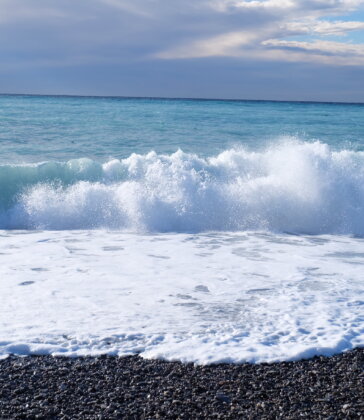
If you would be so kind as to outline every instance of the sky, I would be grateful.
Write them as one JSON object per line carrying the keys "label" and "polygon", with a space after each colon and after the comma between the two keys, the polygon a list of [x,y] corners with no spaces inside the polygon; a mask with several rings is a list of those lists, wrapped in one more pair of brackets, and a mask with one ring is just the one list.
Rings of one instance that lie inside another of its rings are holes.
{"label": "sky", "polygon": [[364,0],[85,0],[0,0],[0,93],[7,93],[179,97],[364,102]]}

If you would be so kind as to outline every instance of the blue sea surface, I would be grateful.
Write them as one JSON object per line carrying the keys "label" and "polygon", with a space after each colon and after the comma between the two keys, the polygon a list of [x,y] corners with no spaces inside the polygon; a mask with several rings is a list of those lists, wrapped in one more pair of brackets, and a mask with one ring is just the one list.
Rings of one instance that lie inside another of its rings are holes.
{"label": "blue sea surface", "polygon": [[61,161],[83,157],[104,161],[113,158],[124,158],[134,153],[147,153],[152,150],[158,153],[172,153],[179,149],[203,156],[209,156],[240,145],[253,150],[274,142],[284,136],[292,136],[310,142],[318,140],[335,148],[347,148],[353,150],[364,150],[364,105],[356,104],[278,102],[247,101],[148,99],[97,97],[21,96],[1,95],[0,100],[0,163],[24,163],[54,160]]}

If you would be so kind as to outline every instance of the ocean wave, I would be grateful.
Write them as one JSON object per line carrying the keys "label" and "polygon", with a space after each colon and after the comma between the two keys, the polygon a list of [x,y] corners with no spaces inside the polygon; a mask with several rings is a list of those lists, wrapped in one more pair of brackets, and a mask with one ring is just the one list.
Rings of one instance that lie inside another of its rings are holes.
{"label": "ocean wave", "polygon": [[46,162],[33,165],[0,165],[0,229],[50,229],[54,230],[107,228],[139,232],[189,232],[262,230],[311,234],[364,234],[364,152],[345,150],[337,151],[320,142],[285,141],[260,151],[251,151],[243,148],[227,150],[216,156],[205,158],[179,151],[170,155],[162,155],[152,152],[145,155],[133,154],[126,159],[109,161],[103,164],[84,158],[71,160],[67,162]]}

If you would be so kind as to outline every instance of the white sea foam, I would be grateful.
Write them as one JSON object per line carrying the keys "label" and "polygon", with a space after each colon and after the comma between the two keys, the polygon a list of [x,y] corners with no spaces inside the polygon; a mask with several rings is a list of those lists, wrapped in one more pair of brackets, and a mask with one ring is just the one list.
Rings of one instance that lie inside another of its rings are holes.
{"label": "white sea foam", "polygon": [[101,164],[88,159],[77,159],[61,163],[52,162],[30,165],[0,165],[0,228],[7,229],[0,232],[0,357],[10,353],[64,354],[68,355],[141,353],[145,357],[156,357],[200,363],[291,360],[321,354],[328,355],[364,345],[364,301],[362,276],[364,264],[364,152],[334,150],[322,143],[305,143],[290,139],[258,152],[233,148],[216,156],[205,158],[179,151],[171,155],[159,155],[153,152]]}
{"label": "white sea foam", "polygon": [[291,139],[267,149],[253,152],[243,149],[231,149],[208,159],[179,151],[171,155],[159,155],[153,152],[146,155],[132,155],[126,159],[109,161],[103,165],[85,158],[63,163],[48,163],[24,166],[0,166],[0,180],[2,209],[0,213],[0,227],[20,229],[79,229],[112,228],[136,232],[186,232],[259,230],[316,234],[364,234],[364,153],[344,150],[336,151],[321,143],[306,143]]}
{"label": "white sea foam", "polygon": [[198,363],[293,360],[320,354],[329,355],[364,345],[364,298],[363,289],[364,239],[332,235],[314,236],[275,235],[261,232],[232,233],[139,235],[113,231],[89,230],[85,231],[0,231],[0,357],[9,353],[30,354],[94,355],[104,353],[122,355],[141,352],[142,357],[189,361]]}

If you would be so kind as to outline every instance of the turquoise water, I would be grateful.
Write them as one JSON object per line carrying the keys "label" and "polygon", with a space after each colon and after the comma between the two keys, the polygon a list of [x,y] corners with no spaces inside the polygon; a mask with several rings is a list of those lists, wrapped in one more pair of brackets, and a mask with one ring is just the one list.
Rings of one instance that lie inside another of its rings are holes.
{"label": "turquoise water", "polygon": [[316,234],[364,234],[364,105],[308,103],[143,99],[19,96],[0,96],[0,229],[81,229],[110,228],[138,232],[187,232],[259,230]]}
{"label": "turquoise water", "polygon": [[27,163],[53,160],[60,161],[83,157],[104,161],[114,158],[124,158],[134,153],[146,153],[153,150],[159,153],[172,153],[179,149],[204,156],[209,156],[242,144],[251,149],[259,149],[284,136],[292,136],[305,141],[318,140],[335,148],[362,150],[364,145],[364,105],[311,103],[184,100],[104,98],[26,96],[0,96],[0,163]]}

